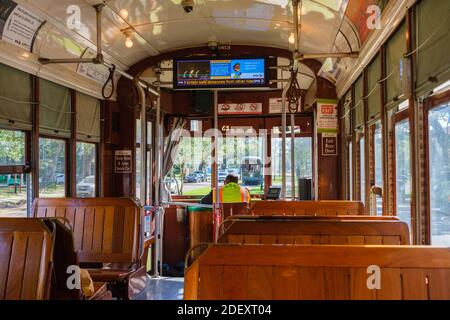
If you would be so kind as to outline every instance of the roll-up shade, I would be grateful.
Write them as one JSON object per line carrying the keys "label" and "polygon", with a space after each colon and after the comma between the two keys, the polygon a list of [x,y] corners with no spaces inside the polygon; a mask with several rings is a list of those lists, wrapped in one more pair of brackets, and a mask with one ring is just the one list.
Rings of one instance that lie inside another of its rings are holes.
{"label": "roll-up shade", "polygon": [[406,22],[403,22],[390,39],[387,43],[386,49],[386,53],[387,75],[389,76],[386,81],[387,103],[389,104],[393,102],[396,98],[400,97],[403,93],[403,88],[401,78],[400,68],[405,53],[407,53],[406,40]]}
{"label": "roll-up shade", "polygon": [[352,100],[351,89],[343,98],[343,102],[344,110],[343,115],[345,115],[344,123],[345,125],[345,132],[346,136],[351,135],[351,112],[350,112],[352,105]]}
{"label": "roll-up shade", "polygon": [[101,111],[101,104],[99,100],[84,94],[77,92],[76,95],[76,121],[77,139],[85,141],[100,142],[100,133]]}
{"label": "roll-up shade", "polygon": [[[419,49],[417,54],[418,58],[417,77],[417,89],[418,97],[428,92],[449,80],[450,80],[450,1],[446,0],[442,1],[422,0],[417,7],[418,41]],[[436,78],[431,81],[430,78]]]}
{"label": "roll-up shade", "polygon": [[364,80],[363,76],[360,76],[360,77],[356,82],[354,86],[355,94],[355,99],[354,103],[355,111],[354,109],[355,119],[355,129],[358,128],[364,124],[364,102],[362,99],[364,96]]}
{"label": "roll-up shade", "polygon": [[369,120],[373,118],[378,115],[381,111],[381,105],[380,86],[378,82],[381,78],[381,56],[378,54],[371,64],[369,65],[368,70],[368,94],[371,94],[368,98],[368,118]]}
{"label": "roll-up shade", "polygon": [[39,119],[40,123],[40,132],[43,134],[48,134],[54,136],[66,138],[71,136],[71,98],[69,89],[55,83],[40,78],[40,106],[39,110],[40,115]]}
{"label": "roll-up shade", "polygon": [[0,126],[15,129],[31,130],[32,126],[32,89],[32,84],[31,75],[3,64],[0,64]]}

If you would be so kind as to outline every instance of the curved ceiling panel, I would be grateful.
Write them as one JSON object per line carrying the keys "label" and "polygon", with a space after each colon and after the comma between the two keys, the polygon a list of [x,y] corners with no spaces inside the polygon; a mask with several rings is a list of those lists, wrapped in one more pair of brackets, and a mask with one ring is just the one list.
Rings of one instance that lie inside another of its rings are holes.
{"label": "curved ceiling panel", "polygon": [[[185,14],[179,0],[14,0],[48,21],[39,33],[32,53],[49,58],[80,58],[87,48],[96,49],[96,14],[93,6],[102,3],[106,5],[103,11],[102,28],[102,43],[106,60],[125,70],[145,58],[181,48],[202,46],[213,40],[226,45],[236,45],[240,44],[293,49],[293,14],[290,0],[195,0],[195,8],[191,14]],[[338,52],[359,50],[361,43],[361,37],[367,37],[368,32],[363,30],[367,5],[375,3],[386,3],[388,0],[302,0],[300,11],[300,52],[305,53],[319,53]],[[335,62],[346,69],[352,64],[353,60],[346,58]],[[80,19],[78,24],[73,25],[73,8],[79,8]],[[126,30],[131,31],[132,49],[125,46]],[[77,65],[66,65],[66,69],[77,72]]]}

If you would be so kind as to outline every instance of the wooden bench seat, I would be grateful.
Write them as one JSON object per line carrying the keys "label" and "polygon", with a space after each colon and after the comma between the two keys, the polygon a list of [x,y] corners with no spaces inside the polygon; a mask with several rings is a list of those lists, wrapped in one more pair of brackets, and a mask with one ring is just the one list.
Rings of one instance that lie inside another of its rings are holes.
{"label": "wooden bench seat", "polygon": [[54,246],[54,238],[52,233],[41,221],[33,219],[25,219],[3,218],[0,221],[0,300],[45,300],[50,298],[50,285],[53,266],[53,259],[52,254]]}
{"label": "wooden bench seat", "polygon": [[408,225],[402,222],[396,221],[366,220],[314,220],[310,219],[306,220],[298,220],[236,220],[226,227],[225,231],[219,239],[218,243],[251,244],[305,244],[366,245],[409,245],[410,241]]}
{"label": "wooden bench seat", "polygon": [[94,287],[94,293],[90,296],[84,296],[81,288],[77,289],[69,289],[67,286],[67,282],[72,275],[73,274],[67,272],[68,268],[72,266],[79,266],[79,262],[77,254],[75,250],[73,234],[70,228],[67,224],[68,221],[56,218],[46,218],[42,220],[54,234],[55,244],[53,252],[54,268],[54,274],[52,278],[50,299],[55,300],[106,300],[113,295],[107,287],[107,283],[105,281],[99,282],[99,280],[93,283]]}
{"label": "wooden bench seat", "polygon": [[[450,300],[450,250],[446,248],[415,247],[407,246],[342,246],[262,245],[212,245],[186,270],[184,298],[190,300],[280,300],[284,299],[301,300],[371,300],[411,300],[421,299],[428,300]],[[373,274],[367,270],[371,266],[378,266],[380,270],[380,289],[370,290],[367,286],[367,279]]]}
{"label": "wooden bench seat", "polygon": [[[94,281],[114,283],[113,292],[120,298],[132,298],[129,294],[144,288],[146,277],[146,267],[147,251],[144,247],[143,230],[141,223],[143,216],[143,211],[133,200],[126,198],[95,198],[85,199],[63,198],[58,199],[40,198],[33,203],[33,216],[39,218],[59,218],[67,221],[72,229],[76,251],[81,266],[88,269]],[[130,288],[131,283],[137,284],[139,288]],[[132,278],[138,278],[143,281],[131,281]]]}
{"label": "wooden bench seat", "polygon": [[364,215],[364,205],[362,202],[350,201],[256,201],[251,203],[249,210],[249,215],[268,216],[276,215],[289,216],[325,216]]}

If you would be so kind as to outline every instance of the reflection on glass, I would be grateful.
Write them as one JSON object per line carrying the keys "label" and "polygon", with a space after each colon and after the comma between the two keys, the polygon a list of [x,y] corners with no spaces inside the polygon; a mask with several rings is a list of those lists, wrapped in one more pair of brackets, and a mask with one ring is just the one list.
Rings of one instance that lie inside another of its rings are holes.
{"label": "reflection on glass", "polygon": [[65,174],[66,170],[65,165],[65,147],[66,145],[64,140],[59,140],[47,138],[39,138],[39,145],[40,150],[39,157],[40,160],[39,165],[39,197],[65,197]]}
{"label": "reflection on glass", "polygon": [[25,165],[25,132],[6,130],[0,129],[0,166],[4,166]]}
{"label": "reflection on glass", "polygon": [[95,144],[78,142],[76,146],[76,185],[77,197],[83,198],[86,197],[95,197],[96,193],[96,148]]}
{"label": "reflection on glass", "polygon": [[0,175],[0,218],[10,217],[27,217],[27,179],[29,179],[29,175],[16,174],[10,174],[6,175]]}
{"label": "reflection on glass", "polygon": [[430,172],[430,202],[431,224],[431,244],[441,246],[450,246],[450,152],[450,102],[430,111],[428,119],[429,127],[429,142]]}
{"label": "reflection on glass", "polygon": [[[295,180],[298,184],[299,178],[305,178],[312,179],[312,138],[308,137],[297,137],[295,140],[295,170]],[[282,138],[272,138],[272,186],[282,186]],[[289,137],[286,141],[286,194],[288,198],[292,195],[291,178],[292,174],[291,153],[291,141]],[[299,192],[297,184],[295,188],[296,196],[299,197]]]}
{"label": "reflection on glass", "polygon": [[151,204],[152,194],[152,164],[152,156],[150,151],[147,151],[147,171],[146,175],[147,187],[147,197],[146,204],[149,205]]}
{"label": "reflection on glass", "polygon": [[[383,181],[382,158],[382,135],[381,122],[377,122],[374,135],[374,140],[375,162],[375,182],[376,186],[383,188]],[[380,196],[376,196],[376,211],[375,209],[376,214],[381,216],[383,210],[382,203],[382,199]]]}
{"label": "reflection on glass", "polygon": [[404,222],[408,224],[411,232],[411,181],[410,158],[410,135],[409,122],[407,119],[396,124],[395,129],[395,143],[396,165],[396,200],[397,216]]}
{"label": "reflection on glass", "polygon": [[349,188],[350,192],[349,197],[350,200],[353,200],[353,155],[352,142],[350,141],[348,146],[349,154]]}
{"label": "reflection on glass", "polygon": [[171,172],[165,179],[166,188],[171,194],[191,196],[204,196],[211,191],[211,164],[212,160],[211,155],[211,138],[196,137],[192,138],[188,137],[181,137],[177,152],[172,155],[173,166]]}
{"label": "reflection on glass", "polygon": [[141,152],[141,148],[137,146],[136,151],[135,171],[136,177],[135,176],[136,186],[136,198],[140,200],[141,194]]}
{"label": "reflection on glass", "polygon": [[365,192],[366,188],[365,177],[365,141],[363,136],[360,140],[360,171],[361,191],[361,200],[365,205]]}
{"label": "reflection on glass", "polygon": [[255,135],[246,136],[242,135],[230,136],[218,140],[218,180],[221,185],[229,173],[238,176],[240,183],[249,189],[250,193],[254,195],[262,195],[264,192],[264,139]]}

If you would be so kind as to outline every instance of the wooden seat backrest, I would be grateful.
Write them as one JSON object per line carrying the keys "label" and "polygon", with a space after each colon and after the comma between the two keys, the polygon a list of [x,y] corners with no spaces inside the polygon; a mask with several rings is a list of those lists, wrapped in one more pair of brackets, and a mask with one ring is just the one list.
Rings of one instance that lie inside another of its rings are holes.
{"label": "wooden seat backrest", "polygon": [[0,300],[44,300],[49,298],[52,269],[52,259],[54,243],[53,236],[48,228],[39,219],[15,218],[0,218]]}
{"label": "wooden seat backrest", "polygon": [[231,223],[219,239],[218,243],[243,244],[309,244],[352,245],[410,245],[408,225],[402,222],[393,221],[329,220],[290,220],[284,221],[280,220],[264,221],[238,220]]}
{"label": "wooden seat backrest", "polygon": [[[210,247],[186,270],[185,283],[185,299],[192,300],[266,300],[292,299],[297,300],[350,300],[369,299],[390,300],[429,299],[433,300],[450,299],[450,249],[406,246],[328,246],[264,245],[215,245]],[[373,273],[370,268],[374,266],[380,267],[380,289],[370,290],[367,285],[368,279]]]}
{"label": "wooden seat backrest", "polygon": [[126,198],[93,198],[85,199],[63,198],[56,199],[40,198],[33,202],[33,216],[39,218],[49,218],[58,217],[69,221],[74,235],[75,249],[78,253],[80,263],[133,263],[139,260],[140,219],[141,209],[133,200]]}
{"label": "wooden seat backrest", "polygon": [[245,215],[248,214],[248,204],[246,203],[223,203],[221,204],[223,217],[225,219],[231,216],[241,215]]}
{"label": "wooden seat backrest", "polygon": [[362,202],[348,201],[256,201],[251,204],[249,211],[250,215],[267,216],[279,215],[294,216],[315,216],[360,215],[364,215],[364,205]]}

